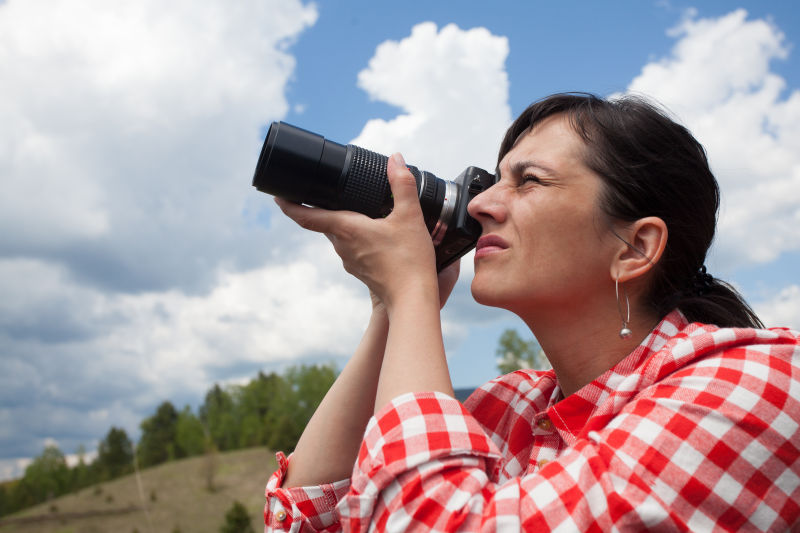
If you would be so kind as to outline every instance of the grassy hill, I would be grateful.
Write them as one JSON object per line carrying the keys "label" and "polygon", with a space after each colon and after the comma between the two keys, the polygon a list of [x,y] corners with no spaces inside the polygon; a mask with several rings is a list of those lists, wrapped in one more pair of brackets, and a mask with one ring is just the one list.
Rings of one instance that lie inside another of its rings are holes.
{"label": "grassy hill", "polygon": [[[135,475],[126,476],[61,497],[0,519],[0,533],[134,533],[218,532],[227,511],[236,499],[248,509],[255,532],[263,530],[264,487],[269,476],[277,467],[273,453],[264,448],[252,448],[203,457],[196,457],[167,463],[141,471],[142,498],[140,494]],[[214,471],[213,480],[214,491],[207,490],[208,472]]]}

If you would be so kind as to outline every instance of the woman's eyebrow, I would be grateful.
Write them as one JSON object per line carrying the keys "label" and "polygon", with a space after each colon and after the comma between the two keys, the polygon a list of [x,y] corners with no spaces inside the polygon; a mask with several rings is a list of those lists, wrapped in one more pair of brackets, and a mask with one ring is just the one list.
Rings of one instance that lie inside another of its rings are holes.
{"label": "woman's eyebrow", "polygon": [[521,160],[510,164],[510,171],[516,175],[520,175],[530,168],[535,168],[540,170],[547,174],[553,175],[557,174],[552,168],[538,161],[528,159],[530,160]]}

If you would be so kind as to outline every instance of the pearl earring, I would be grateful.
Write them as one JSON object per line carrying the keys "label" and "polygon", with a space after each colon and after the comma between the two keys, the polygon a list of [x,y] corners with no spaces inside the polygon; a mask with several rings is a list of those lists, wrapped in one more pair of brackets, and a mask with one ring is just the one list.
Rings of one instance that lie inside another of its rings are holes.
{"label": "pearl earring", "polygon": [[632,330],[627,327],[630,320],[630,306],[627,294],[623,286],[623,293],[625,297],[627,313],[623,319],[623,315],[619,295],[619,280],[618,277],[615,281],[615,292],[619,314],[622,321],[622,327],[619,333],[620,338],[625,339],[630,338],[632,334]]}

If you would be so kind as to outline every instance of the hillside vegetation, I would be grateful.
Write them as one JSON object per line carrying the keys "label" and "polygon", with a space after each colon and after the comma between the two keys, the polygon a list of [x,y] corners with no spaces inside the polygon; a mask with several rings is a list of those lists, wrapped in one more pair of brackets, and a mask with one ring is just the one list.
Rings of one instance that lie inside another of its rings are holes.
{"label": "hillside vegetation", "polygon": [[335,367],[328,365],[288,367],[282,374],[259,372],[256,378],[243,385],[213,386],[195,413],[188,405],[179,411],[170,401],[161,402],[154,414],[140,422],[141,435],[138,443],[133,443],[123,428],[112,427],[97,447],[97,457],[88,464],[83,459],[85,450],[79,450],[80,461],[72,467],[68,466],[65,455],[56,445],[50,444],[27,466],[21,478],[0,483],[0,518],[98,483],[105,483],[133,472],[135,463],[142,469],[175,460],[204,455],[216,451],[223,452],[261,446],[289,453],[293,450],[306,424],[336,377]]}
{"label": "hillside vegetation", "polygon": [[[268,478],[277,467],[273,453],[266,448],[260,447],[171,461],[141,471],[141,498],[135,474],[131,474],[54,499],[0,519],[0,533],[134,533],[218,532],[224,521],[226,513],[235,501],[239,501],[247,508],[255,532],[263,529],[264,488]],[[213,490],[207,490],[210,475]]]}

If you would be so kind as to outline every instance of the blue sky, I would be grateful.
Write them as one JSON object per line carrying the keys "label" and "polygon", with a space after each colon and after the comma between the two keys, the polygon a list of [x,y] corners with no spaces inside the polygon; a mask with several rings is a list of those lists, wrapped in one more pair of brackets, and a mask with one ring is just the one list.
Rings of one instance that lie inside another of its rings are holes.
{"label": "blue sky", "polygon": [[[796,48],[800,40],[800,15],[792,2],[575,1],[571,2],[402,2],[267,0],[192,3],[8,0],[0,3],[0,180],[0,398],[0,478],[14,474],[49,442],[72,454],[81,444],[91,451],[113,424],[138,436],[138,423],[164,401],[196,407],[213,383],[239,383],[257,374],[299,363],[334,362],[341,368],[367,320],[369,304],[365,289],[344,274],[326,239],[302,231],[278,214],[270,198],[252,189],[249,183],[267,124],[283,119],[341,142],[353,142],[380,152],[402,151],[408,161],[450,180],[468,164],[492,168],[502,131],[531,101],[557,91],[587,91],[607,95],[635,90],[660,100],[705,143],[724,195],[718,238],[708,263],[711,271],[737,285],[770,325],[800,326],[800,76]],[[460,282],[443,315],[445,339],[455,387],[472,387],[495,376],[495,343],[505,327],[524,328],[515,316],[475,305],[469,294],[470,259],[466,257]]]}
{"label": "blue sky", "polygon": [[[568,90],[581,90],[605,94],[624,90],[645,64],[654,59],[668,57],[676,41],[667,34],[691,10],[696,10],[699,17],[719,17],[742,7],[752,19],[772,20],[787,37],[787,44],[795,43],[792,37],[800,26],[800,11],[792,2],[778,1],[751,2],[707,1],[702,2],[625,0],[612,2],[569,1],[565,2],[528,2],[501,0],[488,7],[475,2],[413,1],[398,4],[341,0],[321,2],[318,6],[320,18],[291,48],[300,59],[287,92],[289,100],[306,105],[303,113],[289,113],[286,119],[342,134],[342,138],[355,138],[368,118],[389,118],[398,112],[391,107],[371,100],[353,86],[358,73],[364,68],[379,44],[387,40],[399,40],[408,36],[410,28],[422,21],[433,21],[440,27],[453,22],[463,29],[482,27],[509,39],[509,54],[504,66],[512,79],[508,98],[514,115],[519,113],[537,96]],[[772,66],[775,72],[786,78],[790,87],[796,87],[800,74],[792,61],[776,61]],[[333,112],[339,105],[349,111],[342,113]]]}

